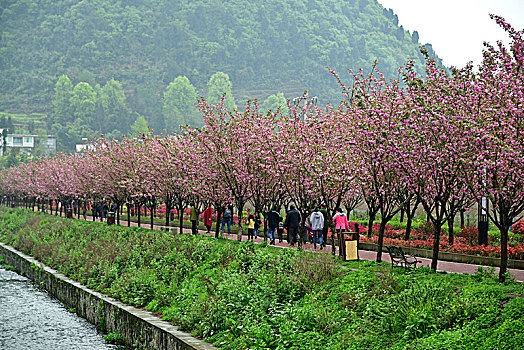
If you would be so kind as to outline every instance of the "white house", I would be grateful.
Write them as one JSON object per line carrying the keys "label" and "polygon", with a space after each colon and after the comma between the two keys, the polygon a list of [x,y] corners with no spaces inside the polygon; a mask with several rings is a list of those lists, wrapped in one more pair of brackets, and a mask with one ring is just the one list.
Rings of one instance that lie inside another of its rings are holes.
{"label": "white house", "polygon": [[[35,147],[42,146],[45,156],[51,156],[56,154],[56,137],[52,135],[46,135],[45,137],[41,137],[37,135],[17,134],[8,134],[5,138],[6,148],[18,148],[21,152],[31,153]],[[3,156],[3,137],[0,137],[0,156]],[[0,136],[2,133],[4,129],[0,129]]]}

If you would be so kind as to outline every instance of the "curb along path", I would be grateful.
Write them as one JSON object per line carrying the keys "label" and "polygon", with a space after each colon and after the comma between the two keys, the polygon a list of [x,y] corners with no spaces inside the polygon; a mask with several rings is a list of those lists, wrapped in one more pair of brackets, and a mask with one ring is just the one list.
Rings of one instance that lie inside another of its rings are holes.
{"label": "curb along path", "polygon": [[114,299],[93,291],[53,269],[1,242],[0,243],[0,253],[4,258],[6,264],[12,265],[19,274],[27,277],[44,288],[53,296],[69,307],[75,309],[76,313],[101,329],[105,329],[109,332],[120,333],[129,345],[138,346],[142,349],[195,350],[213,350],[218,349],[210,344],[196,338],[185,332],[179,331],[177,327],[155,316],[151,312],[126,305]]}

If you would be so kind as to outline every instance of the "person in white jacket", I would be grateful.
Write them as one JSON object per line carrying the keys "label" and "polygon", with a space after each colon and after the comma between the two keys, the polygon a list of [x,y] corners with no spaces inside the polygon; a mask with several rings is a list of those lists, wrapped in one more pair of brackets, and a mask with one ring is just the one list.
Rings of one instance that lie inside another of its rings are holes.
{"label": "person in white jacket", "polygon": [[313,233],[313,238],[314,248],[316,251],[316,247],[317,239],[321,249],[323,248],[322,243],[322,234],[324,226],[324,218],[323,214],[319,211],[319,208],[316,208],[314,212],[311,214],[310,219],[311,226]]}

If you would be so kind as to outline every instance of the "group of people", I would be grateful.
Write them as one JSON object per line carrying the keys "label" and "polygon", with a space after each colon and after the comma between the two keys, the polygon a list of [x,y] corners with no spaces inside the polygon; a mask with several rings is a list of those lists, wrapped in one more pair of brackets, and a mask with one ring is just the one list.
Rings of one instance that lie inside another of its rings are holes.
{"label": "group of people", "polygon": [[[328,224],[329,214],[324,204],[321,208],[318,207],[305,218],[305,228],[301,238],[298,231],[302,217],[300,212],[296,209],[294,205],[291,205],[289,210],[286,215],[284,226],[287,231],[289,244],[293,246],[297,243],[299,239],[303,239],[303,243],[307,243],[310,232],[315,251],[317,248],[317,242],[322,250],[326,245],[329,226]],[[339,235],[341,232],[349,230],[349,223],[345,214],[343,213],[341,208],[337,208],[337,213],[333,216],[332,220]]]}
{"label": "group of people", "polygon": [[[315,249],[317,249],[317,243],[321,249],[326,246],[330,218],[325,205],[318,207],[305,217],[305,230],[301,235],[299,231],[302,218],[302,214],[294,205],[290,205],[289,210],[286,211],[285,220],[281,215],[278,208],[274,208],[268,213],[267,217],[268,235],[271,245],[275,245],[277,238],[280,244],[283,240],[284,230],[287,230],[287,240],[290,246],[294,246],[301,238],[305,244],[310,237]],[[258,232],[262,225],[262,221],[259,213],[249,213],[245,222],[248,229],[248,240],[253,240],[258,238]],[[231,226],[233,222],[233,205],[226,205],[222,210],[222,221],[220,231],[222,234],[226,234],[225,229],[227,225],[227,234],[231,235]],[[336,214],[331,219],[340,237],[341,232],[349,230],[349,224],[346,216],[343,212],[341,208],[337,208]],[[203,213],[203,220],[209,234],[212,228],[213,214],[213,208],[209,204]],[[198,213],[194,205],[195,204],[191,204],[190,211],[190,219],[192,223],[192,233],[197,235],[198,229]]]}

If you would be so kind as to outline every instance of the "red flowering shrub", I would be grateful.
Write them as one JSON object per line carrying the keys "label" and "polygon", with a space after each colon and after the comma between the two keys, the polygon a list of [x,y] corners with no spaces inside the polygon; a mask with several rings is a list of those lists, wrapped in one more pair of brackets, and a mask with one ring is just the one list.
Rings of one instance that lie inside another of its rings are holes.
{"label": "red flowering shrub", "polygon": [[[385,228],[384,237],[395,239],[400,239],[404,238],[405,230],[401,229],[395,229],[391,226],[387,224],[386,224]],[[380,227],[379,223],[372,225],[372,231],[373,235],[378,236]]]}
{"label": "red flowering shrub", "polygon": [[476,246],[478,242],[478,237],[479,233],[477,228],[473,227],[469,226],[471,227],[466,227],[462,228],[460,235],[459,233],[460,241],[461,241],[471,246]]}
{"label": "red flowering shrub", "polygon": [[357,222],[349,222],[349,230],[354,232],[355,230],[355,225],[358,224],[359,224],[359,232],[361,233],[365,231],[366,231],[366,227],[362,225]]}
{"label": "red flowering shrub", "polygon": [[523,220],[519,220],[519,221],[514,224],[513,223],[512,229],[514,233],[520,235],[524,235],[524,222]]}
{"label": "red flowering shrub", "polygon": [[417,229],[413,232],[416,238],[423,239],[428,239],[432,237],[433,237],[434,231],[434,226],[432,222],[427,222],[424,224],[419,225]]}
{"label": "red flowering shrub", "polygon": [[[381,223],[377,223],[372,226],[372,231],[373,235],[377,235],[379,234],[380,224]],[[386,224],[385,228],[385,232],[392,229],[392,227]]]}
{"label": "red flowering shrub", "polygon": [[[447,252],[461,254],[482,256],[500,258],[500,254],[501,250],[500,246],[472,246],[468,244],[458,242],[452,245],[451,245],[445,240],[441,240],[440,245],[440,250]],[[406,241],[399,239],[384,238],[384,245],[389,245],[418,248],[423,249],[432,249],[433,245],[433,239]],[[508,247],[508,257],[511,259],[524,260],[524,244],[519,243],[514,247]],[[378,240],[378,236],[374,236],[370,238],[363,236],[359,239],[363,242],[375,243],[376,244]]]}
{"label": "red flowering shrub", "polygon": [[390,230],[386,230],[385,233],[385,237],[395,239],[403,239],[403,238],[405,235],[405,230],[403,229],[392,229]]}

